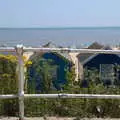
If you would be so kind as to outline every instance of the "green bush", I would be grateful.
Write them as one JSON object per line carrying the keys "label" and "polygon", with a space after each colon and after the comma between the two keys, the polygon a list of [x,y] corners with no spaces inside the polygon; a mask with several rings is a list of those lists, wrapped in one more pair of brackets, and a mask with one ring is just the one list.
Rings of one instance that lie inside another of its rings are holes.
{"label": "green bush", "polygon": [[[104,117],[119,118],[120,116],[119,111],[120,113],[120,100],[110,99],[25,99],[26,106],[25,107],[26,115],[29,116],[42,116],[46,115],[51,116],[59,116],[76,117],[77,115],[77,118],[90,117]],[[72,70],[67,72],[66,76],[67,80],[68,80],[64,86],[64,89],[61,91],[57,91],[57,93],[61,93],[86,94],[119,94],[120,92],[120,90],[118,86],[108,87],[104,86],[102,82],[99,78],[98,71],[96,70],[90,71],[86,71],[85,76],[86,77],[85,79],[89,82],[88,87],[85,88],[81,86],[81,80],[77,82],[73,82],[74,80],[75,75],[73,71],[74,71],[74,68],[72,68]],[[50,93],[56,93],[56,91],[50,91]]]}
{"label": "green bush", "polygon": [[[103,117],[116,118],[120,118],[120,100],[112,99],[60,99],[45,99],[25,98],[25,115],[28,116],[53,116],[76,117],[76,119],[82,118],[85,117]],[[52,72],[48,73],[48,71],[51,71],[56,67],[50,68],[50,64],[46,63],[46,61],[43,61],[43,63],[42,67],[44,67],[44,69],[37,69],[45,73],[42,74],[45,79],[45,81],[43,81],[44,85],[44,91],[41,93],[63,93],[84,94],[120,94],[120,91],[119,86],[120,85],[107,87],[103,85],[103,84],[100,80],[98,75],[98,71],[95,70],[91,71],[86,71],[85,76],[85,80],[89,83],[87,88],[81,86],[82,82],[81,80],[76,82],[74,82],[75,75],[74,70],[74,68],[67,72],[66,76],[67,80],[66,84],[63,87],[64,89],[58,91],[51,89],[52,86],[51,81],[52,83],[52,79],[49,75],[53,73]],[[9,56],[0,55],[0,94],[9,94],[14,93],[12,94],[17,94],[18,88],[17,86],[18,82],[16,72],[17,60],[15,56]],[[10,99],[8,100],[0,100],[0,115],[13,116],[17,116],[18,114],[18,99]],[[25,85],[25,92],[30,91],[28,92],[32,91],[32,93],[35,93],[34,82],[35,78],[33,78],[33,85],[30,89],[29,85]],[[26,72],[26,78],[27,80],[29,76]],[[116,82],[118,82],[118,79],[116,79]],[[29,65],[26,67],[30,67]],[[48,62],[51,63],[51,61]]]}
{"label": "green bush", "polygon": [[[11,55],[0,55],[0,94],[17,94],[18,92],[18,85],[17,85],[18,83],[16,71],[17,62],[17,58],[15,56]],[[17,115],[18,113],[18,103],[17,99],[8,99],[6,100],[0,100],[0,115],[4,115],[9,116]]]}

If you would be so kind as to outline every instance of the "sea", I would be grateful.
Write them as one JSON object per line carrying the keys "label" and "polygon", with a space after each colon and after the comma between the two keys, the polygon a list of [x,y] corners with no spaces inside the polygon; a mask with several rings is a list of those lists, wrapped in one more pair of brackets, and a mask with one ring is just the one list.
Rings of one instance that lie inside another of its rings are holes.
{"label": "sea", "polygon": [[97,42],[104,45],[108,45],[113,46],[120,45],[120,27],[74,27],[70,28],[0,28],[0,45],[11,46],[15,46],[18,44],[23,44],[24,46],[28,46],[39,47],[44,45],[50,42],[58,46],[69,47],[74,47],[79,48],[88,46],[94,42]]}

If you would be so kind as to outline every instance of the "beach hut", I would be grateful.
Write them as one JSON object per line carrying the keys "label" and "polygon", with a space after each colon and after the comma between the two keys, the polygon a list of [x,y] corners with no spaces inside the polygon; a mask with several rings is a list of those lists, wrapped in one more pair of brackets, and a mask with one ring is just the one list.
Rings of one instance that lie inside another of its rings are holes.
{"label": "beach hut", "polygon": [[[59,90],[63,88],[62,87],[67,81],[66,77],[67,71],[69,71],[73,64],[69,55],[67,52],[40,52],[38,53],[34,53],[30,58],[30,59],[33,63],[32,62],[33,66],[31,64],[31,67],[26,71],[28,71],[30,76],[28,82],[31,82],[35,77],[34,82],[36,83],[35,88],[36,88],[36,92],[40,92],[45,90],[42,89],[44,89],[42,85],[43,79],[42,75],[40,74],[43,72],[39,72],[39,74],[35,74],[38,72],[37,69],[43,66],[44,67],[43,63],[48,65],[49,66],[48,70],[50,73],[52,77],[52,88],[50,89],[55,89]],[[46,44],[48,45],[44,45],[44,47],[58,47],[56,46],[51,43]],[[37,63],[38,64],[36,67],[33,65]],[[39,63],[38,61],[39,59]],[[44,61],[41,61],[42,60]]]}
{"label": "beach hut", "polygon": [[[115,78],[116,80],[115,75],[117,74],[117,78],[118,77],[117,79],[119,79],[119,71],[117,71],[117,73],[116,72],[115,67],[120,65],[120,55],[116,54],[92,54],[90,53],[86,54],[88,53],[82,54],[84,53],[80,54],[76,57],[78,57],[79,65],[79,75],[82,75],[80,76],[83,80],[84,77],[83,76],[84,73],[83,72],[85,68],[89,69],[90,70],[94,70],[94,69],[98,70],[101,81],[103,81],[106,85],[107,83],[105,83],[109,81],[109,84],[112,84],[113,86],[114,82]],[[113,49],[109,46],[105,46],[101,48],[99,46],[99,49],[110,50],[111,50]],[[96,47],[92,46],[92,48],[97,49]]]}

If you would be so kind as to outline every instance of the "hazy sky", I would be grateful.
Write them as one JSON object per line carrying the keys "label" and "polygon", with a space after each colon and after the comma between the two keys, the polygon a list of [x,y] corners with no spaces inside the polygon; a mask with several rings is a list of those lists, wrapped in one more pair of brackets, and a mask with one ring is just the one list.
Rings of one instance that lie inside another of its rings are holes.
{"label": "hazy sky", "polygon": [[85,26],[120,26],[120,0],[0,0],[0,27],[69,27],[78,26],[76,27]]}

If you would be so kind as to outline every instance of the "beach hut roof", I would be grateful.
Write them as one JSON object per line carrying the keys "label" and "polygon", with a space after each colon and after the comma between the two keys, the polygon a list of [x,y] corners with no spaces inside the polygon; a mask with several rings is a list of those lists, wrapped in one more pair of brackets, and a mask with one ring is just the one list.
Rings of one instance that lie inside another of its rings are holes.
{"label": "beach hut roof", "polygon": [[55,44],[51,42],[46,43],[48,44],[43,45],[43,47],[50,48],[57,48],[59,47]]}
{"label": "beach hut roof", "polygon": [[91,44],[88,48],[89,49],[103,49],[101,48],[105,47],[97,42],[95,42]]}

